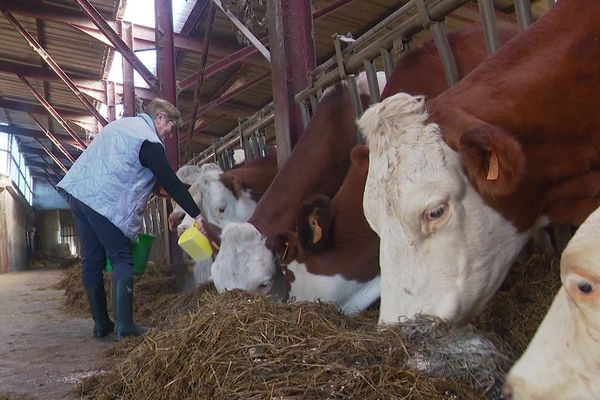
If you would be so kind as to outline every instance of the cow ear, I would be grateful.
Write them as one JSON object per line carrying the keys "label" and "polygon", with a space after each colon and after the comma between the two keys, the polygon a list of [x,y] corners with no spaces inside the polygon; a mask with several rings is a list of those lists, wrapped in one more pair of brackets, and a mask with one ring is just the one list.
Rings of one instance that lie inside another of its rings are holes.
{"label": "cow ear", "polygon": [[327,246],[331,240],[330,235],[332,222],[330,200],[327,196],[319,195],[308,200],[301,209],[299,214],[297,230],[298,230],[298,240],[305,251],[314,252],[318,252]]}
{"label": "cow ear", "polygon": [[351,161],[353,165],[363,170],[367,171],[369,163],[369,149],[367,144],[361,144],[354,147],[351,152]]}
{"label": "cow ear", "polygon": [[521,181],[525,170],[525,158],[520,143],[507,133],[501,129],[492,125],[485,124],[466,132],[460,139],[459,151],[467,174],[480,193],[485,193],[495,196],[504,196],[512,194]]}
{"label": "cow ear", "polygon": [[223,184],[227,188],[234,194],[237,199],[242,195],[243,190],[243,186],[241,180],[235,175],[223,173],[220,177],[220,179]]}
{"label": "cow ear", "polygon": [[298,249],[298,245],[297,236],[294,232],[290,231],[285,231],[277,234],[273,241],[273,250],[278,259],[282,265],[286,265],[297,257]]}

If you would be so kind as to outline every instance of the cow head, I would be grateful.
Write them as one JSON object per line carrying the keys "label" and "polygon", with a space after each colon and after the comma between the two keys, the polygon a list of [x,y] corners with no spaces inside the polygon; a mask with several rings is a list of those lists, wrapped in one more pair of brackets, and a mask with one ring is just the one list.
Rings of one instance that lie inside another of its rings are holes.
{"label": "cow head", "polygon": [[221,247],[211,269],[211,276],[218,292],[234,289],[239,289],[266,294],[278,299],[286,298],[282,293],[287,293],[284,287],[283,276],[275,261],[273,254],[267,247],[263,236],[251,223],[230,223],[223,229],[221,237]]}
{"label": "cow head", "polygon": [[556,296],[546,316],[524,354],[510,371],[505,388],[505,394],[508,399],[518,400],[537,399],[556,399],[567,400],[600,398],[600,311],[600,209],[598,209],[582,224],[564,251],[561,260],[561,278],[563,285]]}
{"label": "cow head", "polygon": [[458,320],[466,319],[480,312],[500,285],[518,252],[527,240],[529,233],[520,233],[497,212],[485,203],[463,172],[459,154],[445,143],[437,125],[428,122],[423,98],[400,93],[390,97],[368,109],[359,122],[359,126],[366,135],[370,151],[369,168],[363,202],[365,217],[380,239],[381,296],[380,323],[396,323],[402,318],[411,318],[418,314],[431,314],[442,318]]}
{"label": "cow head", "polygon": [[[200,167],[196,165],[184,165],[178,169],[176,175],[185,184],[197,205],[201,204],[201,192],[198,186],[192,187],[201,177],[207,171],[217,169],[220,169],[217,164],[209,163]],[[191,217],[185,218],[186,214],[182,207],[177,204],[171,199],[173,210],[168,217],[168,223],[170,231],[177,231],[179,235],[194,222]]]}
{"label": "cow head", "polygon": [[256,207],[256,203],[251,197],[249,192],[244,188],[242,183],[237,176],[222,172],[206,174],[200,180],[201,190],[203,194],[201,203],[199,203],[201,211],[209,222],[221,228],[232,222],[243,222],[247,221]]}

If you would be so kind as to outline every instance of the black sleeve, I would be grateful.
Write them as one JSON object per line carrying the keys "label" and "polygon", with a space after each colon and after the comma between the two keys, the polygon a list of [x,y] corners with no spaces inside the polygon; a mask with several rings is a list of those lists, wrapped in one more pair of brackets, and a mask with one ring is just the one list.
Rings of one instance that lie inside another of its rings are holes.
{"label": "black sleeve", "polygon": [[188,191],[186,186],[181,182],[169,164],[162,144],[152,142],[145,140],[140,148],[139,157],[141,165],[151,170],[159,183],[175,201],[178,204],[183,208],[186,213],[195,218],[200,214],[200,210]]}

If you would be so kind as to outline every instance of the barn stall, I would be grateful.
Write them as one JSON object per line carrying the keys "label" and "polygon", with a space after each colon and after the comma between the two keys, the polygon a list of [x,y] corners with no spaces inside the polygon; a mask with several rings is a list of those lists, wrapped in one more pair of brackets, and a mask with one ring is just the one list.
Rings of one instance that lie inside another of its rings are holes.
{"label": "barn stall", "polygon": [[[375,70],[390,72],[396,58],[432,34],[441,52],[448,84],[455,82],[451,58],[444,46],[444,32],[474,24],[483,24],[489,53],[498,47],[495,26],[497,19],[526,28],[553,5],[548,1],[468,1],[406,2],[402,1],[222,2],[186,1],[166,19],[176,2],[156,1],[156,24],[164,35],[155,35],[154,28],[123,22],[127,2],[77,0],[33,2],[2,1],[2,28],[7,32],[0,78],[5,131],[10,144],[5,151],[13,162],[7,161],[6,241],[4,272],[22,271],[42,265],[65,266],[78,254],[78,241],[66,204],[55,191],[55,184],[107,121],[136,114],[142,102],[158,95],[177,103],[187,123],[166,146],[171,166],[216,162],[225,170],[234,167],[236,157],[250,160],[263,156],[267,144],[276,144],[279,164],[283,165],[316,109],[324,88],[344,78],[352,88],[354,74],[365,69],[372,89]],[[224,317],[195,321],[205,308],[237,309],[236,303],[257,305],[239,309],[239,314],[258,321],[257,327],[232,325],[229,340],[235,340],[240,330],[259,332],[290,316],[303,326],[302,313],[325,315],[321,321],[308,320],[309,329],[298,336],[312,337],[327,350],[343,341],[318,326],[333,325],[342,335],[378,338],[372,348],[361,346],[367,366],[386,364],[401,369],[380,382],[389,392],[352,392],[343,388],[362,375],[347,365],[334,369],[336,352],[316,355],[323,358],[308,377],[293,384],[308,387],[303,391],[284,391],[282,382],[293,382],[287,359],[296,360],[297,354],[280,353],[280,358],[261,358],[262,349],[275,345],[267,340],[249,348],[251,358],[276,365],[273,369],[252,378],[271,383],[270,392],[253,389],[255,398],[279,397],[383,398],[403,395],[416,398],[478,398],[483,394],[497,396],[506,358],[491,367],[498,375],[493,384],[480,382],[471,371],[458,376],[446,371],[429,383],[426,370],[406,371],[397,354],[386,354],[394,359],[382,360],[381,348],[411,346],[411,337],[418,346],[423,337],[473,337],[479,334],[464,327],[456,336],[446,335],[452,328],[433,322],[395,342],[385,334],[378,336],[372,314],[346,320],[325,305],[287,305],[273,308],[260,297],[220,297],[210,293],[215,289],[202,287],[184,295],[173,293],[190,286],[180,280],[189,279],[190,262],[185,259],[165,221],[172,205],[158,194],[149,202],[142,230],[157,237],[150,258],[158,270],[157,284],[149,270],[138,282],[151,290],[147,302],[151,311],[142,312],[143,318],[158,327],[141,344],[133,341],[114,348],[121,369],[142,364],[128,355],[144,358],[150,342],[160,343],[168,332],[187,348],[206,344],[194,340],[199,334],[183,329],[216,323],[213,344],[229,322]],[[157,364],[143,365],[150,378],[142,377],[136,383],[115,379],[115,372],[100,373],[79,385],[80,394],[98,398],[98,391],[111,386],[109,398],[136,398],[149,395],[125,388],[139,385],[160,398],[170,398],[152,387],[153,380],[164,389],[177,388],[172,398],[227,398],[248,396],[243,385],[256,386],[255,379],[244,383],[242,371],[231,383],[217,379],[211,389],[197,384],[181,385],[180,381],[205,382],[217,373],[207,360],[198,375],[173,376],[169,382],[161,382],[156,373],[176,362],[151,355]],[[111,63],[122,56],[123,79],[114,82],[109,75]],[[147,68],[139,58],[157,48],[157,62]],[[503,335],[509,329],[487,322],[477,328]],[[558,280],[543,283],[548,296],[541,307],[546,307]],[[56,290],[77,291],[78,277]],[[294,335],[292,325],[278,327],[288,338]],[[544,258],[547,268],[556,270],[556,262]],[[246,344],[222,342],[224,346],[245,348]],[[511,350],[517,354],[524,349],[523,341]],[[68,299],[84,299],[81,289]],[[185,360],[176,369],[192,369]],[[502,342],[492,338],[490,342],[502,349]],[[135,377],[142,373],[134,368],[128,371]],[[535,311],[535,325],[543,311]],[[142,78],[133,79],[133,68]],[[229,370],[217,370],[227,378]],[[398,378],[406,372],[412,379]],[[440,329],[439,335],[426,329]],[[353,111],[360,116],[360,106]]]}

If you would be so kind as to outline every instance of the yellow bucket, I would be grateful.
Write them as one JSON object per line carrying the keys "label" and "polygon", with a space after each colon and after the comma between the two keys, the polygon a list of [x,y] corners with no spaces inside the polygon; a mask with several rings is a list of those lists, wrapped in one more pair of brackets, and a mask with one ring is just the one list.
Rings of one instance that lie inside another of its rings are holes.
{"label": "yellow bucket", "polygon": [[181,248],[196,261],[204,260],[212,256],[213,250],[207,237],[198,230],[194,224],[184,231],[182,235],[179,238],[178,243]]}

